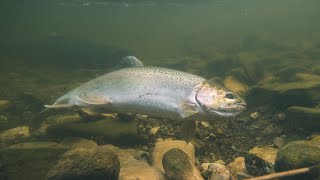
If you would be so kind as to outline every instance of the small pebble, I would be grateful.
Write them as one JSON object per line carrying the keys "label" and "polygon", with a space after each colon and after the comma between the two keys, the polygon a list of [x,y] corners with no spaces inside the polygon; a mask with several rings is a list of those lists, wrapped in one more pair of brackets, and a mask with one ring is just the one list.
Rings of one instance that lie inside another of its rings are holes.
{"label": "small pebble", "polygon": [[155,135],[158,131],[160,127],[154,127],[149,130],[149,135]]}
{"label": "small pebble", "polygon": [[6,123],[7,121],[8,123],[8,118],[6,116],[2,115],[0,115],[0,122]]}
{"label": "small pebble", "polygon": [[284,139],[279,137],[278,137],[274,139],[274,147],[277,148],[282,148],[284,145]]}
{"label": "small pebble", "polygon": [[279,113],[275,115],[275,120],[276,120],[280,122],[285,120],[286,118],[286,114],[284,113]]}
{"label": "small pebble", "polygon": [[30,121],[33,117],[33,113],[30,111],[26,111],[22,113],[22,120],[26,121]]}
{"label": "small pebble", "polygon": [[220,159],[216,161],[213,163],[217,163],[222,165],[226,165],[226,163],[222,160]]}
{"label": "small pebble", "polygon": [[251,114],[250,115],[250,119],[252,120],[256,120],[260,117],[260,113],[259,112],[255,112]]}

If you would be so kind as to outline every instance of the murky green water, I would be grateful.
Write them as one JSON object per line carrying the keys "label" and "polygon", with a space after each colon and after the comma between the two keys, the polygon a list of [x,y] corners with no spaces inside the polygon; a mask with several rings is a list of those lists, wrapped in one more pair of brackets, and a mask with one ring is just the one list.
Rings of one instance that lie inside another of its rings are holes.
{"label": "murky green water", "polygon": [[[195,164],[210,163],[220,160],[230,163],[237,157],[242,157],[249,174],[255,176],[304,167],[319,164],[320,95],[320,0],[176,0],[133,0],[123,1],[83,0],[1,0],[0,6],[0,179],[44,179],[63,172],[69,168],[53,169],[58,161],[63,165],[65,160],[61,156],[64,152],[78,146],[86,149],[84,155],[75,153],[85,163],[98,163],[103,161],[87,160],[99,157],[91,154],[87,147],[106,148],[99,145],[111,144],[124,148],[114,150],[119,156],[130,155],[119,159],[127,165],[138,164],[155,165],[147,161],[157,143],[167,139],[181,140],[180,127],[179,122],[138,115],[119,114],[106,115],[83,111],[67,110],[44,111],[44,104],[51,104],[60,96],[83,83],[113,70],[120,59],[129,55],[137,56],[145,65],[166,67],[185,71],[208,79],[214,77],[216,83],[223,84],[232,91],[237,93],[247,101],[247,110],[236,117],[225,120],[216,119],[210,122],[198,122],[193,143],[196,149],[194,156]],[[82,168],[76,164],[71,165],[80,172],[90,171],[95,176],[96,170]],[[116,163],[111,166],[117,168],[107,175],[111,175],[115,180],[120,170]],[[142,178],[144,169],[137,166],[135,171],[138,175],[133,179]],[[207,173],[200,169],[204,178],[210,179]],[[184,142],[176,140],[170,147]],[[292,148],[282,149],[286,143]],[[260,159],[249,154],[257,153]],[[282,154],[276,161],[277,152]],[[312,175],[301,177],[311,179]],[[294,140],[304,140],[297,144]]]}
{"label": "murky green water", "polygon": [[168,2],[145,1],[123,3],[119,2],[105,4],[101,1],[15,1],[2,1],[0,21],[1,56],[15,57],[32,61],[36,59],[40,61],[71,61],[75,63],[79,61],[112,61],[106,58],[110,53],[106,48],[113,48],[119,50],[128,51],[144,59],[150,64],[160,57],[182,57],[190,55],[193,49],[205,49],[204,53],[213,51],[217,48],[238,48],[245,37],[249,35],[255,35],[261,38],[282,43],[298,42],[308,40],[319,40],[319,32],[320,26],[318,19],[320,15],[319,6],[319,1],[315,0],[304,1],[300,0],[243,1],[227,0],[194,2],[190,1]]}

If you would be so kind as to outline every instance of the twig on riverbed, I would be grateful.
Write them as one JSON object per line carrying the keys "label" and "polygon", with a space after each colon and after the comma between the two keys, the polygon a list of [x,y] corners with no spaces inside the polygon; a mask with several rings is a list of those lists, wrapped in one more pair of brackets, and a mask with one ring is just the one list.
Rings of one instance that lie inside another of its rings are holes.
{"label": "twig on riverbed", "polygon": [[304,174],[310,174],[314,177],[319,177],[320,175],[320,164],[318,165],[317,165],[309,167],[297,169],[281,172],[270,174],[262,176],[246,179],[247,180],[269,180],[281,178],[293,176]]}

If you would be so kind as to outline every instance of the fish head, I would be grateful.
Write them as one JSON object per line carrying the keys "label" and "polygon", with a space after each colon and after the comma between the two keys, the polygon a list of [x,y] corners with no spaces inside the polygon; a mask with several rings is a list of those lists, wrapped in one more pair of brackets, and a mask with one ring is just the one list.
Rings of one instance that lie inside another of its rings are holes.
{"label": "fish head", "polygon": [[216,115],[224,117],[233,117],[239,114],[245,110],[246,108],[246,104],[245,100],[235,93],[232,92],[226,88],[218,84],[206,81],[201,85],[196,94],[196,100],[199,104],[205,113],[209,114],[210,115]]}

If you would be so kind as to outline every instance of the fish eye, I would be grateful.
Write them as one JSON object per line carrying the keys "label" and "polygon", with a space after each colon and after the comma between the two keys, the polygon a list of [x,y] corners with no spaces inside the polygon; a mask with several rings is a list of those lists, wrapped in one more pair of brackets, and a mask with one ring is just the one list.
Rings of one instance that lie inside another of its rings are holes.
{"label": "fish eye", "polygon": [[228,92],[228,94],[227,92],[225,97],[229,99],[235,99],[235,97],[233,93],[232,92]]}

